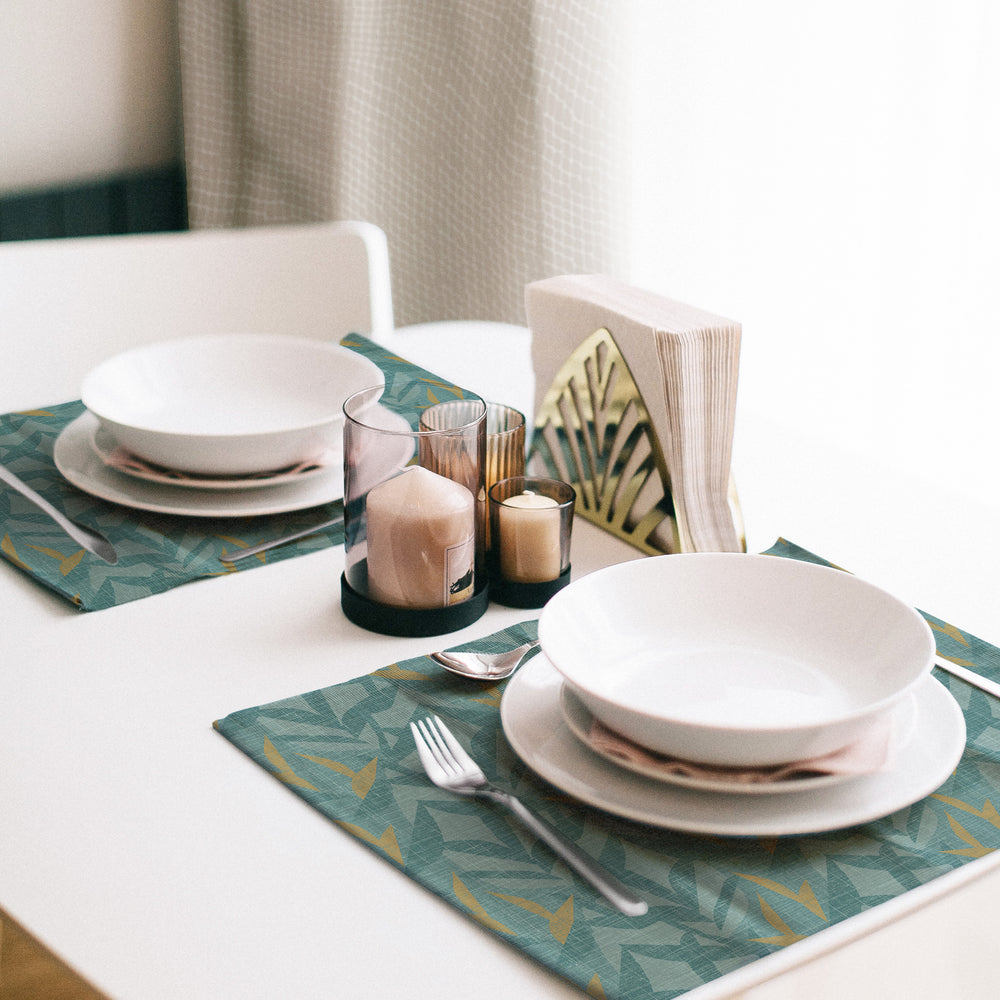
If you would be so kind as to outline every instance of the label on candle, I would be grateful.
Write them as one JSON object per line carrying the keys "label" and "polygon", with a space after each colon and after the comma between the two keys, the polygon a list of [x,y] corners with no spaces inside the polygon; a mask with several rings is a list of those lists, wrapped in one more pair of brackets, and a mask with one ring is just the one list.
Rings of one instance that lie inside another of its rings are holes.
{"label": "label on candle", "polygon": [[561,534],[562,516],[557,501],[541,494],[526,492],[508,498],[501,503],[499,509],[500,551],[500,571],[503,578],[512,582],[527,583],[547,582],[559,578],[561,571]]}
{"label": "label on candle", "polygon": [[445,553],[445,581],[447,589],[444,604],[457,604],[470,598],[474,591],[475,536],[471,535],[461,543],[448,547]]}
{"label": "label on candle", "polygon": [[419,466],[413,466],[369,491],[366,505],[368,580],[369,596],[380,603],[400,607],[423,608],[441,607],[467,600],[474,592],[475,530],[475,502],[472,492],[462,485]]}

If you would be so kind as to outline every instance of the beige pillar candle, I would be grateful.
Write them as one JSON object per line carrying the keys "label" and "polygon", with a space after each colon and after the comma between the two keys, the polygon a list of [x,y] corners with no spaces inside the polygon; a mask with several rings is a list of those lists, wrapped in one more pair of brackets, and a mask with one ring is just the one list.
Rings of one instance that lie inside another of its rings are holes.
{"label": "beige pillar candle", "polygon": [[561,571],[561,514],[557,501],[547,496],[528,491],[505,499],[499,506],[500,560],[500,574],[507,581],[522,583],[538,583],[558,579]]}
{"label": "beige pillar candle", "polygon": [[464,486],[417,465],[373,488],[367,496],[366,511],[368,581],[369,597],[380,603],[399,607],[422,608],[442,607],[469,599],[474,591],[475,528],[474,495]]}

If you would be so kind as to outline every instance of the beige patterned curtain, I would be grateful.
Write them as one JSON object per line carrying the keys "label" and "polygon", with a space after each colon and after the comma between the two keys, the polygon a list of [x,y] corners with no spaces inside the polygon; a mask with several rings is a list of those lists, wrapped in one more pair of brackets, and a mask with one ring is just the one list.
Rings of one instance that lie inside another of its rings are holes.
{"label": "beige patterned curtain", "polygon": [[628,117],[625,112],[622,0],[179,0],[183,101],[191,224],[226,227],[339,218],[366,219],[387,231],[392,261],[395,313],[399,325],[446,318],[524,322],[523,289],[527,282],[561,273],[598,271],[625,276]]}

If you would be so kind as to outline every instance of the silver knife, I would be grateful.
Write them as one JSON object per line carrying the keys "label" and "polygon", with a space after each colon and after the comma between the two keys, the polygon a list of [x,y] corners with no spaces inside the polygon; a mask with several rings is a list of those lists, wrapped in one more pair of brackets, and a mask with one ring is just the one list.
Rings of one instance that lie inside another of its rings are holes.
{"label": "silver knife", "polygon": [[218,559],[223,562],[234,562],[305,537],[330,527],[337,526],[343,523],[343,515],[333,519],[325,521],[289,534],[271,539],[250,547],[229,552],[225,550]]}
{"label": "silver knife", "polygon": [[86,550],[98,556],[110,564],[115,564],[118,559],[117,553],[112,545],[104,536],[69,519],[7,468],[0,464],[0,480],[7,484],[55,522],[75,541]]}
{"label": "silver knife", "polygon": [[1000,685],[958,664],[953,663],[938,655],[934,657],[935,665],[971,685],[995,697],[1000,698]]}

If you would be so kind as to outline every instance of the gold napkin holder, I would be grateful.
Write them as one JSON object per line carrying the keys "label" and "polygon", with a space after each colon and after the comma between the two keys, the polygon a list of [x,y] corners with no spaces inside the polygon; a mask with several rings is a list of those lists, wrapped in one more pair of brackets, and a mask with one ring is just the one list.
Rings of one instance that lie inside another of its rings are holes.
{"label": "gold napkin holder", "polygon": [[[587,335],[559,368],[537,409],[528,468],[535,474],[562,479],[577,489],[576,515],[591,522],[647,554],[668,554],[695,550],[682,512],[674,501],[669,464],[659,440],[654,419],[619,344],[606,326]],[[727,499],[735,542],[728,550],[746,551],[746,539],[737,490],[730,473]],[[534,287],[546,292],[551,281],[528,286],[529,307]],[[553,344],[544,345],[551,357]],[[570,331],[561,330],[564,339]]]}

